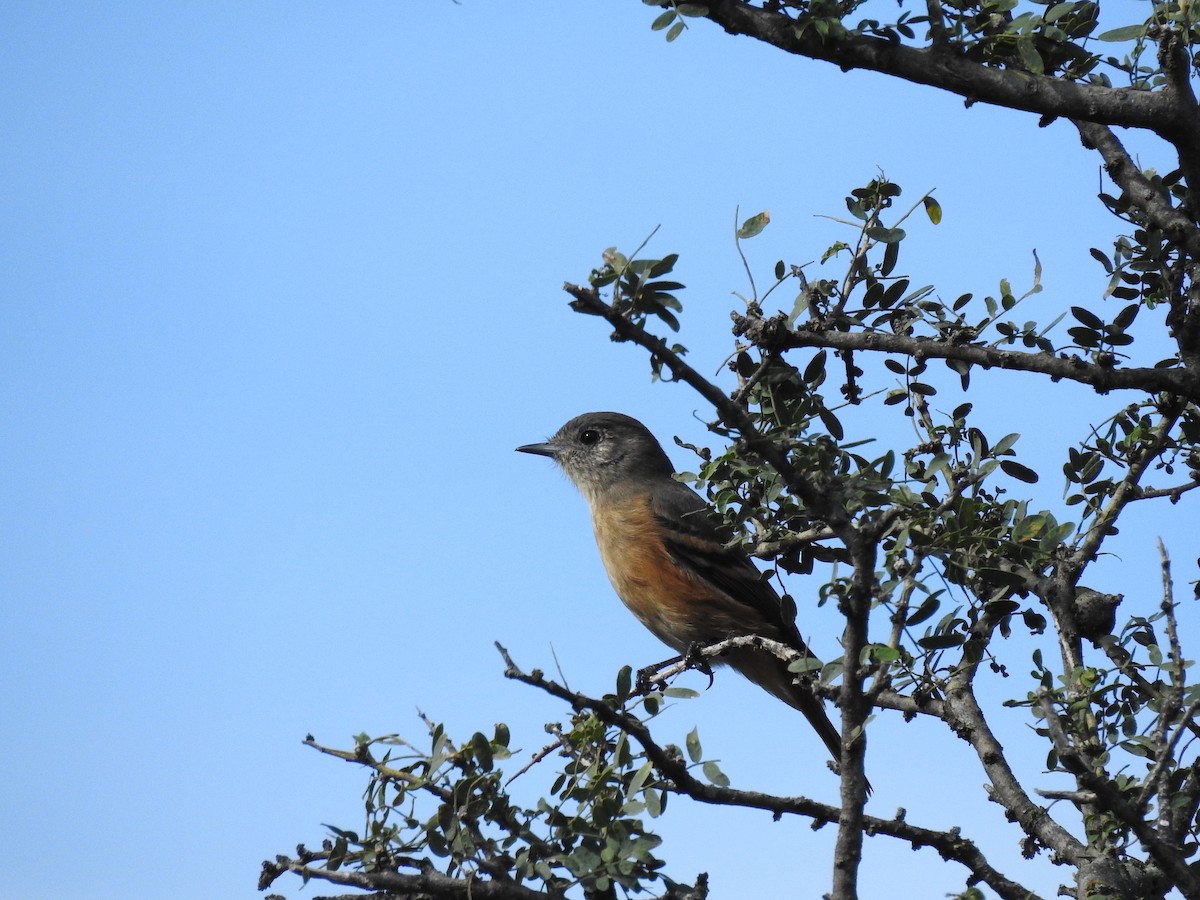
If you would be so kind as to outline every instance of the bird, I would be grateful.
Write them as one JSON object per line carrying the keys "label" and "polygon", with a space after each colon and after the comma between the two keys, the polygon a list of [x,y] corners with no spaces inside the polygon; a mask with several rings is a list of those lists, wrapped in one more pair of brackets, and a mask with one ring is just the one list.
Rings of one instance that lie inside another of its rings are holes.
{"label": "bird", "polygon": [[[548,441],[516,447],[518,452],[550,457],[586,499],[603,566],[619,599],[652,634],[685,657],[697,647],[739,636],[756,635],[776,641],[806,656],[812,657],[793,620],[784,614],[782,600],[742,549],[729,545],[734,534],[702,496],[674,478],[674,466],[653,434],[639,420],[617,412],[589,412],[568,420]],[[718,659],[804,715],[837,762],[841,760],[841,738],[816,694],[794,676],[777,656],[759,648],[737,648]]]}

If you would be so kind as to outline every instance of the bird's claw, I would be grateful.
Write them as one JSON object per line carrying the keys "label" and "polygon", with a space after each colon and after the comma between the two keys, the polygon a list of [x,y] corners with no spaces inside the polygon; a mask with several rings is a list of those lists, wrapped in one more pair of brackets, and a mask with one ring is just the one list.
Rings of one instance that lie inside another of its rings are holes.
{"label": "bird's claw", "polygon": [[661,663],[644,667],[638,670],[635,681],[635,693],[640,694],[645,694],[665,685],[665,681],[657,676],[663,666],[671,662]]}
{"label": "bird's claw", "polygon": [[713,686],[715,679],[713,669],[702,652],[706,645],[700,642],[694,642],[689,645],[682,658],[683,663],[689,668],[694,668],[708,677],[709,681],[706,690]]}

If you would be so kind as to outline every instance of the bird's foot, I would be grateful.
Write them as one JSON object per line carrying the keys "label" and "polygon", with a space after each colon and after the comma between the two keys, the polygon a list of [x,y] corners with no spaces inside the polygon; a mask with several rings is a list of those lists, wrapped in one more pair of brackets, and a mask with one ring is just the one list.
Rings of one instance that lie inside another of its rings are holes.
{"label": "bird's foot", "polygon": [[695,669],[708,676],[709,680],[708,689],[712,686],[715,680],[713,669],[703,654],[706,644],[702,642],[692,642],[683,654],[643,668],[638,671],[635,683],[637,693],[644,693],[657,689],[666,687],[666,681],[659,675],[664,669],[682,663],[686,669]]}
{"label": "bird's foot", "polygon": [[707,659],[703,656],[702,652],[706,645],[701,642],[694,642],[689,645],[682,658],[683,663],[689,668],[693,668],[708,676],[709,683],[706,689],[711,688],[715,680],[713,670]]}
{"label": "bird's foot", "polygon": [[684,656],[677,656],[658,663],[646,666],[638,670],[635,683],[635,689],[637,693],[642,694],[655,690],[666,687],[666,682],[660,675],[662,670],[683,661]]}

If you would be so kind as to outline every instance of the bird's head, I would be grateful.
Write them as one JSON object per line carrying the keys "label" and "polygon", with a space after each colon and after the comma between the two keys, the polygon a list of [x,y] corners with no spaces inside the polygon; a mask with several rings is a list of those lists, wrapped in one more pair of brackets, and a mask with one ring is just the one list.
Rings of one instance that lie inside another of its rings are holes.
{"label": "bird's head", "polygon": [[589,501],[599,494],[615,487],[632,486],[646,479],[669,477],[673,472],[672,464],[653,435],[643,424],[629,416],[613,412],[591,412],[576,417],[567,422],[546,442],[519,446],[516,451],[551,457]]}

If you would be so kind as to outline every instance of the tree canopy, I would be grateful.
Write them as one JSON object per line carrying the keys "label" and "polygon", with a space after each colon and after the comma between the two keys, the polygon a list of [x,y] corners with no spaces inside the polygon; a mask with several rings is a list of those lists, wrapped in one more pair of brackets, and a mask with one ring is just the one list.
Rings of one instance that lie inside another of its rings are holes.
{"label": "tree canopy", "polygon": [[[695,693],[670,684],[695,658],[618,674],[612,692],[590,697],[519,663],[500,646],[506,676],[559,699],[571,714],[542,752],[517,765],[504,724],[457,742],[433,721],[423,742],[362,735],[350,750],[311,745],[368,770],[365,827],[335,828],[326,844],[264,862],[263,889],[288,872],[399,897],[521,898],[631,894],[684,898],[708,895],[702,874],[670,872],[652,827],[674,795],[837,825],[829,896],[855,898],[865,835],[929,847],[963,871],[964,896],[1037,897],[1020,872],[1000,872],[967,833],[865,812],[872,715],[932,718],[973,749],[991,802],[1002,806],[1027,856],[1045,852],[1069,871],[1076,897],[1200,897],[1196,819],[1200,803],[1200,692],[1188,680],[1188,635],[1180,629],[1168,544],[1193,553],[1194,535],[1171,535],[1159,547],[1163,584],[1140,598],[1124,598],[1087,579],[1134,505],[1193,503],[1200,476],[1200,123],[1193,83],[1200,65],[1200,8],[1183,1],[1140,4],[1144,21],[1107,21],[1097,2],[933,1],[887,5],[842,0],[682,3],[646,1],[668,42],[709,23],[790,54],[882,74],[1035,115],[1043,126],[1065,119],[1101,163],[1108,179],[1098,199],[1119,223],[1110,246],[1089,248],[1099,277],[1044,321],[1017,307],[1042,289],[1038,262],[1027,287],[943,297],[933,273],[905,274],[903,252],[913,220],[941,223],[943,209],[931,193],[911,199],[882,173],[848,192],[832,242],[758,272],[745,255],[746,287],[732,316],[734,344],[720,378],[705,377],[675,340],[685,287],[671,277],[679,256],[609,248],[585,279],[565,285],[574,311],[603,320],[613,339],[643,347],[654,377],[688,384],[709,406],[714,447],[695,446],[694,482],[791,594],[786,604],[834,603],[844,619],[840,658],[821,664],[758,638],[735,638],[702,649],[700,662],[750,640],[779,655],[839,709],[843,743],[839,804],[740,789],[706,755],[695,731],[678,747],[656,735],[654,721],[665,700]],[[1046,405],[1082,386],[1109,403],[1104,417],[1084,424],[1063,458],[1048,462],[1018,457],[1019,435],[994,430],[971,385],[985,371],[989,377],[1036,377]],[[1025,708],[1045,745],[1048,768],[1071,777],[1069,790],[1042,788],[1041,773],[1017,770],[998,741],[977,680],[987,670],[1009,675],[1009,705]],[[889,446],[849,438],[842,421],[861,412],[911,420],[913,440]],[[563,760],[538,804],[523,807],[506,790],[512,771],[552,766]],[[1051,479],[1065,485],[1061,504],[1041,509],[1022,488]],[[1153,135],[1158,166],[1150,167],[1127,150],[1124,132]],[[770,224],[766,212],[740,220],[734,239],[739,252]],[[949,382],[972,398],[943,412],[932,399]],[[1016,635],[1053,638],[1028,654]]]}

